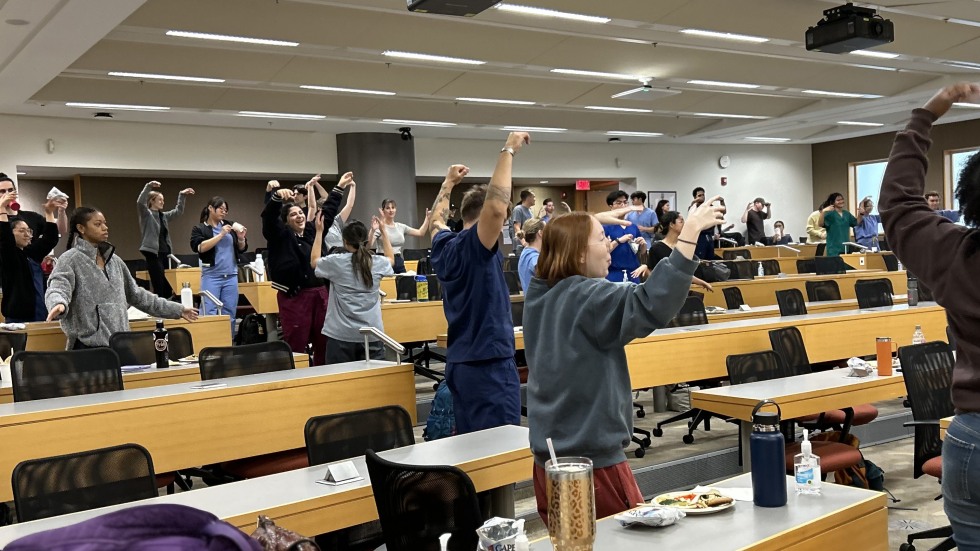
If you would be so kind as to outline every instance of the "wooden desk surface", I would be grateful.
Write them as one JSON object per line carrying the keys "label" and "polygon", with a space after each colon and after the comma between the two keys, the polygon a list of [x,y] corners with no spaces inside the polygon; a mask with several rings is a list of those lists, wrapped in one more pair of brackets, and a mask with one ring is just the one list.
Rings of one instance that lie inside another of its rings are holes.
{"label": "wooden desk surface", "polygon": [[753,260],[780,258],[813,257],[816,252],[817,244],[789,244],[788,246],[800,251],[799,254],[783,247],[773,246],[754,246],[719,248],[715,248],[715,255],[719,258],[723,258],[725,251],[741,251],[748,250]]}
{"label": "wooden desk surface", "polygon": [[[176,268],[164,270],[165,277],[175,293],[179,294],[184,282],[189,282],[193,293],[198,294],[200,291],[201,271],[201,267],[189,267],[187,268]],[[136,272],[136,276],[149,281],[149,276],[148,271],[143,270]]]}
{"label": "wooden desk surface", "polygon": [[0,405],[0,442],[19,442],[17,446],[0,446],[0,502],[12,499],[9,481],[12,470],[20,461],[132,442],[145,446],[151,453],[156,471],[162,472],[304,447],[303,427],[310,417],[395,404],[407,408],[414,422],[416,407],[413,365],[371,361],[338,364],[224,379],[225,386],[197,390],[192,388],[196,383],[183,383],[105,393]]}
{"label": "wooden desk surface", "polygon": [[834,409],[895,398],[906,395],[903,376],[899,374],[859,378],[847,376],[848,368],[826,371],[785,378],[719,387],[691,392],[691,405],[695,407],[737,418],[744,421],[751,421],[751,412],[758,402],[767,399],[775,401],[781,409],[783,419],[790,419]]}
{"label": "wooden desk surface", "polygon": [[[231,346],[231,333],[229,317],[225,315],[219,316],[201,316],[196,322],[189,322],[183,319],[169,320],[164,320],[166,328],[183,327],[190,331],[194,343],[195,353],[206,347],[213,346]],[[35,322],[27,324],[27,329],[18,332],[24,332],[28,333],[27,350],[38,351],[61,351],[66,349],[66,338],[58,322]],[[155,317],[144,320],[130,321],[130,331],[152,331],[155,327]]]}
{"label": "wooden desk surface", "polygon": [[[691,549],[719,551],[740,550],[765,551],[783,550],[804,551],[823,551],[833,549],[854,549],[884,551],[888,548],[888,517],[884,493],[825,483],[820,496],[796,495],[792,477],[787,477],[787,506],[779,508],[757,508],[750,502],[738,502],[728,511],[702,516],[688,516],[671,526],[663,528],[623,528],[612,517],[598,521],[594,550],[599,551],[616,551],[634,549]],[[718,487],[751,487],[750,475],[742,475],[711,485]],[[551,542],[545,539],[534,543],[534,551],[552,550]]]}
{"label": "wooden desk surface", "polygon": [[[448,325],[443,308],[443,301],[425,301],[427,302],[382,303],[382,315],[385,333],[400,343],[434,341],[440,335],[445,334],[448,330]],[[523,295],[511,295],[511,302],[523,302]]]}
{"label": "wooden desk surface", "polygon": [[270,280],[262,282],[239,282],[239,293],[244,295],[256,312],[262,314],[277,314],[279,311],[277,297],[278,291],[272,288]]}
{"label": "wooden desk surface", "polygon": [[[858,253],[839,255],[847,264],[858,270],[876,270],[885,271],[887,268],[883,256],[893,254],[890,252],[884,252],[880,253]],[[802,260],[813,260],[814,256],[802,256],[785,256],[777,258],[772,258],[758,259],[754,258],[736,262],[748,262],[758,260],[776,260],[779,265],[779,272],[786,274],[799,274],[797,261]],[[786,252],[792,255],[792,252],[788,251]]]}
{"label": "wooden desk surface", "polygon": [[[352,459],[364,480],[340,486],[327,486],[314,482],[324,476],[325,466],[318,466],[237,482],[193,490],[146,500],[9,526],[0,528],[0,548],[25,535],[76,523],[109,512],[139,505],[156,504],[181,504],[205,510],[249,533],[253,530],[258,515],[270,516],[279,526],[307,535],[329,532],[378,518],[364,456]],[[505,426],[382,452],[378,454],[391,461],[417,465],[454,465],[467,472],[479,492],[526,480],[531,477],[533,462],[528,443],[528,428]]]}
{"label": "wooden desk surface", "polygon": [[[713,323],[737,320],[780,316],[778,304],[755,307],[748,311],[736,310],[727,310],[721,313],[708,313],[709,323]],[[828,301],[806,302],[807,313],[813,314],[818,313],[849,310],[858,310],[858,304],[856,299],[844,299],[835,301]],[[894,304],[907,304],[907,295],[893,295]]]}
{"label": "wooden desk surface", "polygon": [[947,417],[940,420],[940,435],[941,439],[945,439],[946,432],[954,417]]}
{"label": "wooden desk surface", "polygon": [[[726,306],[723,289],[730,287],[738,287],[743,295],[743,302],[753,307],[776,304],[775,290],[798,289],[806,297],[806,281],[835,280],[838,284],[842,299],[855,299],[854,284],[858,279],[870,279],[885,278],[891,280],[895,294],[904,295],[907,291],[907,276],[905,271],[897,271],[891,272],[871,270],[856,270],[845,274],[820,275],[808,274],[789,274],[784,277],[768,276],[751,280],[731,280],[711,284],[715,291],[711,293],[705,293],[704,302],[706,306]],[[692,290],[699,292],[704,291],[692,286]]]}

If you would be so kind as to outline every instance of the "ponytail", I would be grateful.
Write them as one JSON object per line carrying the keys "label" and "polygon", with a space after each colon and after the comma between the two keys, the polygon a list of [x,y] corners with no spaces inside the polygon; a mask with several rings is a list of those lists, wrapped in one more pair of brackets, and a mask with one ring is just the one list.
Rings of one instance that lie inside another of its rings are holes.
{"label": "ponytail", "polygon": [[372,259],[373,255],[368,248],[368,231],[364,224],[358,221],[352,221],[344,227],[342,234],[343,242],[354,249],[351,259],[353,272],[357,276],[363,281],[366,286],[370,288],[373,284],[373,275],[372,271],[373,263]]}

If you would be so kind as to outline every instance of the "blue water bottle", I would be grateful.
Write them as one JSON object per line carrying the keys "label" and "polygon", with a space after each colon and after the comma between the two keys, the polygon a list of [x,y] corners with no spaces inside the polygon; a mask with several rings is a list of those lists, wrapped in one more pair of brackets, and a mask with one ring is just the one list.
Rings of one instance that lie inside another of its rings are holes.
{"label": "blue water bottle", "polygon": [[[751,473],[753,490],[753,499],[756,506],[765,507],[778,507],[785,506],[787,502],[785,449],[785,439],[779,429],[781,413],[778,404],[771,400],[763,400],[756,405],[752,412],[753,428],[750,438]],[[777,412],[759,410],[767,404],[776,405]]]}

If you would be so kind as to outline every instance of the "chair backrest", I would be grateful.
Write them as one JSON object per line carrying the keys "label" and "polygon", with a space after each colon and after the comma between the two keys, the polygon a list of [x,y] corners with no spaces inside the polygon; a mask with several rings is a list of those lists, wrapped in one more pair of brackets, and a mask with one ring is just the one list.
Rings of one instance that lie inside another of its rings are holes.
{"label": "chair backrest", "polygon": [[816,248],[815,251],[815,257],[817,257],[824,256],[826,251],[826,243],[819,243]]}
{"label": "chair backrest", "polygon": [[893,254],[883,254],[882,257],[887,271],[898,271],[898,261],[897,257]]}
{"label": "chair backrest", "polygon": [[443,296],[441,282],[435,274],[427,274],[428,298],[431,301],[439,301],[443,300]]}
{"label": "chair backrest", "polygon": [[726,365],[730,381],[734,385],[775,379],[787,377],[792,375],[784,366],[779,356],[770,350],[744,354],[730,355],[726,357]]}
{"label": "chair backrest", "polygon": [[117,446],[21,462],[14,469],[12,475],[12,488],[18,521],[24,522],[150,498],[158,496],[152,461],[148,450],[136,444],[126,444]]}
{"label": "chair backrest", "polygon": [[202,349],[199,355],[199,366],[202,380],[207,380],[248,375],[294,369],[293,353],[288,344],[282,341],[273,341],[253,344],[225,347],[209,347]]}
{"label": "chair backrest", "polygon": [[304,432],[307,452],[310,465],[318,465],[357,457],[365,454],[368,449],[383,451],[415,443],[413,427],[409,413],[402,406],[393,405],[370,409],[313,417],[307,421]]}
{"label": "chair backrest", "polygon": [[519,277],[518,272],[514,271],[504,271],[504,276],[510,295],[519,295],[521,292],[521,285]]}
{"label": "chair backrest", "polygon": [[512,321],[514,326],[519,327],[523,326],[524,301],[511,301],[511,305]]}
{"label": "chair backrest", "polygon": [[395,275],[395,283],[397,300],[417,300],[417,288],[415,278],[414,276],[406,275]]}
{"label": "chair backrest", "polygon": [[424,275],[433,275],[435,271],[430,259],[428,256],[423,256],[417,260],[417,264],[416,273]]}
{"label": "chair backrest", "polygon": [[818,275],[842,274],[846,273],[846,265],[840,257],[834,256],[815,256],[813,260],[814,262],[814,272]]}
{"label": "chair backrest", "polygon": [[517,271],[519,263],[519,256],[505,256],[502,260],[502,268],[505,272],[512,271]]}
{"label": "chair backrest", "polygon": [[723,251],[723,260],[734,260],[741,256],[744,259],[750,259],[752,258],[750,249],[732,249]]}
{"label": "chair backrest", "polygon": [[859,308],[869,308],[891,306],[893,305],[893,300],[890,288],[890,281],[886,279],[870,279],[868,280],[857,280],[855,283],[855,292],[858,302]]}
{"label": "chair backrest", "polygon": [[951,328],[948,324],[946,330],[947,341],[951,350],[955,352],[956,350],[956,340],[954,335],[952,333]]}
{"label": "chair backrest", "polygon": [[738,308],[745,303],[741,292],[738,287],[723,287],[723,292],[726,302],[726,308],[730,310],[738,309]]}
{"label": "chair backrest", "polygon": [[701,298],[694,296],[688,296],[680,310],[670,323],[669,327],[680,327],[707,324],[708,320],[705,308]]}
{"label": "chair backrest", "polygon": [[[949,345],[941,340],[922,344],[900,347],[898,353],[914,421],[936,421],[955,414],[950,395],[955,360]],[[926,460],[940,455],[942,446],[938,423],[934,425],[915,425],[914,478],[922,475],[921,466]]]}
{"label": "chair backrest", "polygon": [[819,280],[817,281],[807,281],[805,285],[807,293],[807,298],[809,302],[829,301],[836,300],[841,300],[841,296],[839,287],[836,281],[832,280]]}
{"label": "chair backrest", "polygon": [[793,289],[779,290],[775,292],[777,302],[781,316],[803,315],[807,314],[805,302],[802,292],[795,288]]}
{"label": "chair backrest", "polygon": [[483,519],[474,485],[466,473],[453,466],[421,466],[397,464],[381,458],[371,449],[365,455],[379,517],[388,551],[436,551],[440,549],[439,536],[446,533],[452,534],[447,548],[453,551],[471,551],[477,547],[478,540],[475,530],[481,526]]}
{"label": "chair backrest", "polygon": [[26,332],[22,333],[4,332],[0,332],[0,356],[5,360],[9,359],[13,353],[25,350],[28,336]]}
{"label": "chair backrest", "polygon": [[812,369],[801,333],[797,327],[791,327],[769,330],[769,338],[773,350],[780,358],[787,371],[793,375],[799,375],[811,373]]}
{"label": "chair backrest", "polygon": [[109,348],[93,348],[95,349],[50,352],[30,351],[23,351],[15,353],[11,362],[11,370],[14,402],[18,402],[115,391],[123,390],[123,382],[118,355]]}
{"label": "chair backrest", "polygon": [[[110,338],[109,347],[117,353],[121,365],[136,365],[153,364],[155,360],[155,353],[153,331],[115,332]],[[168,328],[168,338],[169,358],[177,359],[192,355],[194,351],[192,334],[185,328],[181,327]]]}
{"label": "chair backrest", "polygon": [[[192,267],[197,267],[199,264],[199,255],[195,253],[180,254],[176,253],[173,255],[177,257],[181,264],[185,264]],[[268,262],[268,254],[263,257],[265,258],[264,262]]]}
{"label": "chair backrest", "polygon": [[749,280],[754,279],[754,274],[752,271],[751,263],[747,261],[724,261],[725,265],[730,269],[730,279],[745,279]]}
{"label": "chair backrest", "polygon": [[801,274],[806,273],[815,273],[815,264],[814,259],[802,259],[802,260],[796,260],[797,272]]}
{"label": "chair backrest", "polygon": [[404,260],[420,260],[427,257],[429,253],[429,249],[413,249],[403,248],[402,253]]}
{"label": "chair backrest", "polygon": [[780,272],[780,266],[778,261],[774,259],[767,259],[763,260],[751,261],[751,269],[754,274],[758,275],[758,266],[762,265],[764,275],[778,275]]}

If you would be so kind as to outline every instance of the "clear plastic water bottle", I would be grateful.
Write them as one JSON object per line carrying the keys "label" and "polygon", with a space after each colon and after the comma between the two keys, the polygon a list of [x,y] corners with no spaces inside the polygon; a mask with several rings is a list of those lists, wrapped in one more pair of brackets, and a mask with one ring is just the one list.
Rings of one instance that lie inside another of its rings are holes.
{"label": "clear plastic water bottle", "polygon": [[916,325],[915,328],[912,339],[912,344],[915,345],[920,344],[924,344],[926,341],[925,337],[920,325]]}
{"label": "clear plastic water bottle", "polygon": [[879,242],[877,236],[874,236],[872,240],[871,245],[871,249],[870,249],[872,253],[876,253],[879,252]]}

